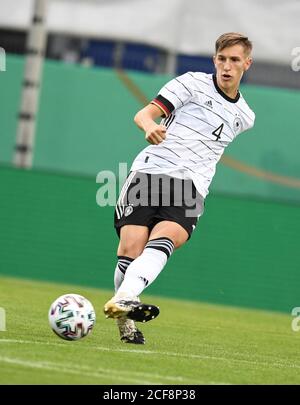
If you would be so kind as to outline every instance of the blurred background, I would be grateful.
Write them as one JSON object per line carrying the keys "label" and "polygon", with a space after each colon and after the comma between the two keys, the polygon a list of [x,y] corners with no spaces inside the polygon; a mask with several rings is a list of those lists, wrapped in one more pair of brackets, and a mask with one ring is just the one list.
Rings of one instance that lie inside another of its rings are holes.
{"label": "blurred background", "polygon": [[299,108],[300,104],[300,3],[296,0],[281,1],[277,0],[221,0],[208,2],[175,0],[164,2],[155,0],[0,0],[0,45],[2,58],[0,76],[0,273],[9,276],[52,281],[112,289],[118,239],[113,228],[113,207],[99,207],[96,203],[96,193],[100,186],[95,182],[98,171],[111,170],[118,176],[119,163],[126,161],[129,167],[136,154],[146,146],[143,135],[133,123],[133,115],[155,96],[160,88],[174,76],[190,71],[214,72],[212,58],[216,38],[224,32],[238,31],[246,34],[254,45],[254,64],[242,81],[241,91],[256,115],[255,128],[241,135],[226,151],[220,163],[207,200],[205,213],[192,239],[172,257],[163,273],[149,290],[153,294],[239,306],[261,308],[288,312],[299,304],[300,260],[298,251],[300,220]]}

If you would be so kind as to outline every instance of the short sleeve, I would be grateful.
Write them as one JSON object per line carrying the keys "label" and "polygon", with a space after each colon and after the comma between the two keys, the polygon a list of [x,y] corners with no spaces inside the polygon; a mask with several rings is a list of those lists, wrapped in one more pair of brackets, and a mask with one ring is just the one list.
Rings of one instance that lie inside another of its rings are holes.
{"label": "short sleeve", "polygon": [[158,96],[151,102],[158,106],[163,112],[166,117],[171,114],[173,110],[175,110],[181,107],[189,102],[193,96],[192,85],[193,77],[190,73],[186,73],[182,75],[175,78],[170,81],[159,91]]}

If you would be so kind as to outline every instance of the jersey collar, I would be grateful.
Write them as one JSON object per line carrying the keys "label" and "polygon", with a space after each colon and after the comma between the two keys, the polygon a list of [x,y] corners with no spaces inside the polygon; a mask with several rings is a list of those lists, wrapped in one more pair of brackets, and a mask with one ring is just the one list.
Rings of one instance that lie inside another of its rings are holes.
{"label": "jersey collar", "polygon": [[239,100],[240,96],[240,92],[238,91],[236,96],[235,98],[231,98],[224,93],[220,88],[217,83],[217,79],[215,74],[213,74],[213,79],[214,85],[218,93],[224,98],[228,101],[232,103],[236,103]]}

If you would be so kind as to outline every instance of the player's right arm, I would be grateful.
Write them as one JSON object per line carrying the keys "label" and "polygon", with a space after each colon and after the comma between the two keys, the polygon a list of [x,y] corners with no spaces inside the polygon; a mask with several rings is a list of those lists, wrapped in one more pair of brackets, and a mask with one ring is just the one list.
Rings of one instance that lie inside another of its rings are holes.
{"label": "player's right arm", "polygon": [[156,119],[162,116],[162,110],[157,106],[153,104],[149,104],[141,110],[135,115],[134,120],[137,126],[145,132],[145,139],[151,144],[156,145],[160,143],[165,139],[166,135],[166,126],[155,123],[155,119]]}
{"label": "player's right arm", "polygon": [[166,136],[166,128],[164,125],[160,125],[155,122],[155,119],[162,116],[166,118],[176,109],[181,107],[189,101],[193,96],[193,85],[194,77],[192,73],[187,73],[168,82],[159,92],[158,96],[148,105],[137,113],[134,120],[138,127],[144,131],[146,140],[150,143],[156,145],[162,142]]}

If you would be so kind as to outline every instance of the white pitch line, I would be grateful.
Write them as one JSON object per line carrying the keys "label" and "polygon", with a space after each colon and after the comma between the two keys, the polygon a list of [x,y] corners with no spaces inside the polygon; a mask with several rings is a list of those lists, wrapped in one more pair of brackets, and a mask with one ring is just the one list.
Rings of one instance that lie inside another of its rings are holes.
{"label": "white pitch line", "polygon": [[300,368],[300,364],[287,363],[275,361],[276,362],[268,362],[256,360],[237,359],[231,358],[213,356],[193,354],[188,354],[172,352],[166,352],[154,351],[135,349],[130,350],[128,349],[108,349],[110,348],[96,346],[95,349],[102,351],[111,351],[131,353],[135,353],[155,355],[174,357],[190,358],[202,360],[210,360],[231,362],[244,363],[257,366],[275,367],[290,368]]}
{"label": "white pitch line", "polygon": [[[33,368],[45,370],[51,370],[59,373],[68,374],[78,375],[82,376],[100,378],[107,377],[107,373],[112,376],[112,380],[115,379],[123,381],[127,381],[133,384],[141,384],[141,379],[137,379],[120,376],[120,371],[104,368],[106,369],[101,369],[97,368],[98,372],[92,371],[88,371],[93,369],[87,367],[81,366],[74,366],[74,365],[70,368],[66,367],[62,367],[59,363],[43,362],[25,360],[17,358],[13,358],[5,356],[0,356],[0,362],[10,364],[21,366],[27,368]],[[228,383],[209,381],[210,382],[197,380],[197,384],[224,385],[228,385]],[[153,381],[149,381],[142,379],[142,385],[160,385],[163,383],[158,383]],[[132,372],[126,372],[127,376],[133,374]],[[154,377],[153,375],[150,376]]]}
{"label": "white pitch line", "polygon": [[[49,342],[29,341],[25,340],[9,339],[0,339],[0,343],[8,343],[29,344],[37,344],[55,346],[66,347],[66,344]],[[185,378],[178,376],[165,376],[157,374],[130,371],[130,374],[134,374],[138,376],[169,380],[173,380],[182,382]],[[128,371],[125,371],[119,370],[118,373],[124,373],[128,376]],[[112,351],[108,348],[103,348],[104,350],[102,351]],[[107,369],[98,369],[104,372],[107,372]],[[92,347],[96,349],[98,347]]]}
{"label": "white pitch line", "polygon": [[[290,368],[300,368],[300,365],[295,363],[289,363],[277,361],[267,362],[266,361],[241,359],[230,358],[214,356],[193,354],[188,354],[172,352],[153,351],[149,350],[137,349],[119,349],[106,347],[96,346],[89,347],[99,351],[116,352],[132,353],[134,354],[155,355],[171,357],[178,357],[190,359],[221,361],[232,363],[243,363],[255,366],[269,367]],[[0,339],[0,343],[13,343],[34,344],[38,344],[54,346],[58,346],[65,347],[65,344],[61,343],[44,342],[38,341],[34,341],[7,339]]]}
{"label": "white pitch line", "polygon": [[[118,374],[132,375],[136,375],[138,377],[154,378],[155,379],[175,381],[182,382],[183,384],[184,379],[183,377],[177,376],[169,376],[150,373],[139,372],[131,371],[126,371],[118,370]],[[0,343],[7,343],[30,344],[36,344],[65,347],[68,345],[61,343],[48,342],[32,341],[16,339],[0,339]],[[106,373],[108,372],[112,373],[117,371],[114,370],[108,370],[106,367],[105,369],[97,368],[98,371]],[[104,349],[108,349],[105,351],[110,351],[109,347]],[[84,368],[84,366],[80,368]],[[185,379],[188,380],[188,378]]]}
{"label": "white pitch line", "polygon": [[18,339],[0,339],[0,343],[12,343],[29,344],[37,344],[53,346],[64,346],[66,345],[62,343],[46,342],[38,341],[34,341]]}
{"label": "white pitch line", "polygon": [[[22,366],[28,368],[34,368],[46,370],[51,370],[59,373],[68,374],[78,375],[82,376],[100,378],[111,376],[113,375],[112,380],[117,380],[126,381],[132,384],[142,384],[140,379],[121,376],[119,375],[118,371],[114,370],[107,369],[103,369],[103,371],[94,372],[88,370],[93,370],[85,367],[75,366],[70,367],[62,366],[58,363],[42,362],[25,360],[17,358],[13,358],[5,356],[0,356],[0,362],[10,364]],[[157,385],[157,382],[143,380],[143,384],[153,385]]]}
{"label": "white pitch line", "polygon": [[[128,376],[128,374],[142,377],[146,376],[151,378],[165,380],[173,381],[177,381],[183,384],[185,381],[189,381],[190,384],[200,384],[223,385],[230,385],[230,383],[210,381],[191,380],[191,379],[187,377],[176,376],[163,376],[158,374],[146,373],[142,372],[126,371],[119,370],[117,371],[112,369],[110,370],[106,368],[104,369],[97,368],[97,370],[106,374],[109,373],[118,373],[119,375],[123,373]],[[18,339],[0,339],[0,343],[7,343],[30,344],[37,344],[51,346],[55,346],[66,347],[68,344],[60,343],[48,342],[34,341]],[[124,352],[128,353],[132,352],[134,353],[159,354],[162,352],[156,352],[139,350],[113,349],[105,347],[92,346],[91,348],[103,351],[110,352]],[[46,362],[41,362],[35,363],[25,360],[26,363],[29,367],[31,363],[36,365],[33,367],[37,368],[36,364],[40,365],[51,364]],[[94,370],[87,367],[83,366],[79,366],[81,370]],[[157,382],[150,383],[144,380],[143,379],[143,384],[157,384]],[[140,379],[135,381],[136,383],[140,383]],[[59,366],[59,371],[61,368],[58,363],[55,367]],[[18,361],[24,362],[23,360],[15,359]],[[1,361],[4,357],[0,357],[0,361]],[[72,366],[72,369],[77,367],[76,366]]]}

